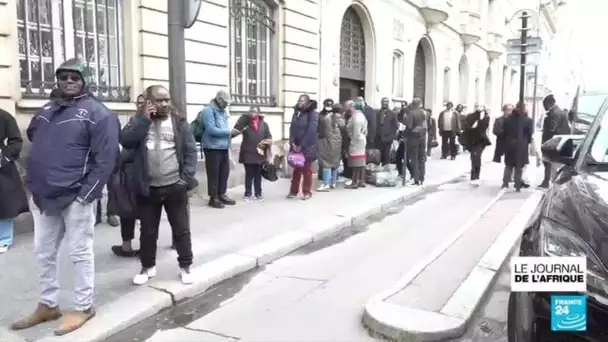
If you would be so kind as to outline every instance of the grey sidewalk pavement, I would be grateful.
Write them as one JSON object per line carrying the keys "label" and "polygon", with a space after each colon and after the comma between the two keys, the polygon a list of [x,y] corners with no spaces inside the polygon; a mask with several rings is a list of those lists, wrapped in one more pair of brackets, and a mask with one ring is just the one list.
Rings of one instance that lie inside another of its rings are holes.
{"label": "grey sidewalk pavement", "polygon": [[382,336],[398,341],[442,341],[463,335],[476,309],[497,276],[501,267],[521,234],[542,196],[542,191],[530,190],[519,193],[504,190],[496,196],[495,200],[479,210],[479,214],[455,232],[453,237],[440,246],[391,287],[371,298],[366,304],[362,321],[368,328]]}
{"label": "grey sidewalk pavement", "polygon": [[[29,341],[98,341],[166,307],[173,305],[175,301],[201,293],[217,282],[261,264],[271,261],[314,240],[320,239],[378,211],[384,206],[390,206],[422,190],[414,187],[382,188],[369,187],[355,191],[342,189],[329,193],[316,193],[310,201],[284,199],[289,187],[287,179],[272,183],[264,182],[265,202],[239,203],[235,206],[220,210],[208,208],[197,200],[191,206],[191,220],[196,283],[190,286],[182,286],[179,282],[175,251],[170,250],[170,231],[166,218],[162,220],[157,261],[158,275],[150,286],[136,287],[130,282],[140,268],[138,260],[117,258],[110,252],[110,246],[120,242],[119,229],[101,225],[97,227],[95,243],[96,259],[96,300],[97,316],[80,330],[61,339],[47,337],[56,325],[52,322],[18,333]],[[0,275],[1,293],[0,326],[6,327],[13,321],[34,309],[38,298],[38,270],[33,252],[32,234],[17,236],[14,248],[0,257]],[[448,181],[468,171],[469,155],[462,155],[455,161],[432,159],[427,164],[427,177],[429,185]],[[67,309],[71,305],[72,269],[68,254],[61,253],[59,262],[62,308]],[[242,188],[234,188],[230,194],[239,200],[242,195]]]}

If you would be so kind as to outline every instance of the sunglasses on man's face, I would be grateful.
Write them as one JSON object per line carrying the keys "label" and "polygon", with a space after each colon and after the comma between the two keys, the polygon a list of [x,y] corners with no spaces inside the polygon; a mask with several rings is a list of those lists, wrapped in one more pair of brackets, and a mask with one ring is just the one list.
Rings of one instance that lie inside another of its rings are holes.
{"label": "sunglasses on man's face", "polygon": [[75,74],[60,74],[62,75],[58,75],[57,77],[59,81],[66,81],[71,80],[76,82],[81,80],[82,79],[79,75]]}

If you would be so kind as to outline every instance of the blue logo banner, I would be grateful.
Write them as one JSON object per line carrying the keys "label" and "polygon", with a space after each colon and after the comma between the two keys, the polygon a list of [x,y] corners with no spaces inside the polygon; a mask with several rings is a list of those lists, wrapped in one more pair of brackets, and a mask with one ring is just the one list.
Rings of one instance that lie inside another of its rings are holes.
{"label": "blue logo banner", "polygon": [[584,295],[551,295],[551,330],[564,332],[571,331],[586,331],[587,327],[587,297]]}

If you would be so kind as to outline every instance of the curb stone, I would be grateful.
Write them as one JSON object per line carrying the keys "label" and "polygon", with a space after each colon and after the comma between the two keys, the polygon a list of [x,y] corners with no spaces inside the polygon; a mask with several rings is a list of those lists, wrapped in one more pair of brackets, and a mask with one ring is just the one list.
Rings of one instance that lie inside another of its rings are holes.
{"label": "curb stone", "polygon": [[179,304],[183,300],[202,294],[217,283],[276,260],[292,252],[313,242],[320,241],[371,216],[423,193],[428,186],[440,186],[461,177],[469,171],[455,173],[404,194],[402,191],[388,192],[382,204],[360,210],[355,214],[338,214],[332,219],[320,223],[315,223],[303,231],[289,231],[254,245],[210,261],[191,270],[195,281],[192,285],[186,285],[173,281],[157,281],[128,293],[119,299],[100,307],[95,318],[76,331],[60,337],[47,335],[36,342],[101,342],[115,334],[163,310]]}
{"label": "curb stone", "polygon": [[[399,305],[387,302],[386,299],[403,288],[447,249],[451,243],[441,252],[442,245],[421,263],[421,267],[416,267],[393,287],[386,291],[374,296],[366,303],[363,315],[362,322],[367,328],[384,337],[399,342],[422,341],[440,341],[447,340],[461,336],[466,332],[466,328],[479,304],[499,273],[501,267],[510,254],[514,245],[519,239],[529,220],[542,197],[542,192],[535,191],[521,206],[502,232],[491,245],[458,288],[439,312],[428,311]],[[479,219],[491,206],[485,207],[482,214],[474,216]],[[472,222],[463,226],[463,235]],[[495,203],[501,195],[502,191],[491,204]]]}

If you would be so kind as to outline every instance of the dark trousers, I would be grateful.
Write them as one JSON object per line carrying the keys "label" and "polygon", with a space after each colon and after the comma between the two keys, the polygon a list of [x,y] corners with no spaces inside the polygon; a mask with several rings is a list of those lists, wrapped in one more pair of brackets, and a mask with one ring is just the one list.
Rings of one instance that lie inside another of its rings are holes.
{"label": "dark trousers", "polygon": [[244,164],[245,172],[245,197],[249,197],[252,196],[252,187],[254,188],[254,192],[256,197],[262,196],[262,174],[261,176],[262,165],[258,164]]}
{"label": "dark trousers", "polygon": [[352,178],[352,173],[353,175],[352,168],[348,166],[348,157],[343,157],[342,160],[343,169],[342,176],[346,178]]}
{"label": "dark trousers", "polygon": [[477,180],[480,178],[481,166],[481,159],[484,148],[485,147],[473,147],[471,153],[470,151],[471,170],[471,174],[470,179],[473,180]]}
{"label": "dark trousers", "polygon": [[229,150],[210,149],[204,148],[206,174],[208,185],[208,196],[212,199],[214,199],[227,194],[227,185],[230,171]]}
{"label": "dark trousers", "polygon": [[[404,172],[403,167],[404,159],[405,145],[403,141],[400,141],[396,152],[396,167],[400,176],[404,176],[403,174]],[[409,170],[409,166],[408,164],[408,168]]]}
{"label": "dark trousers", "polygon": [[121,236],[123,242],[127,242],[132,240],[134,239],[135,231],[135,227],[136,219],[132,218],[126,218],[120,217]]}
{"label": "dark trousers", "polygon": [[543,186],[544,184],[548,185],[551,182],[552,178],[552,172],[553,172],[552,168],[552,164],[548,162],[543,162],[544,172],[544,178],[542,182]]}
{"label": "dark trousers", "polygon": [[192,263],[193,257],[191,239],[189,216],[189,200],[186,187],[180,184],[176,184],[168,186],[150,188],[149,196],[137,196],[137,200],[138,212],[141,225],[140,242],[140,257],[142,268],[149,268],[155,266],[156,262],[157,243],[162,210],[164,207],[172,232],[173,242],[178,255],[177,261],[180,267],[189,267]]}
{"label": "dark trousers", "polygon": [[457,152],[456,140],[456,136],[454,133],[450,132],[442,132],[441,135],[441,141],[442,139],[441,147],[442,151],[441,155],[443,159],[449,155],[452,157],[456,157],[458,150]]}
{"label": "dark trousers", "polygon": [[379,142],[378,141],[377,146],[379,148],[381,155],[381,163],[382,165],[386,165],[390,164],[390,158],[391,154],[392,142]]}
{"label": "dark trousers", "polygon": [[409,139],[407,143],[407,156],[410,167],[410,172],[412,177],[414,181],[418,183],[424,181],[425,175],[426,149],[426,145],[422,139]]}
{"label": "dark trousers", "polygon": [[521,189],[522,185],[522,181],[523,167],[509,166],[505,166],[505,167],[503,175],[503,186],[508,186],[508,183],[513,179],[515,184],[515,188],[517,189]]}

